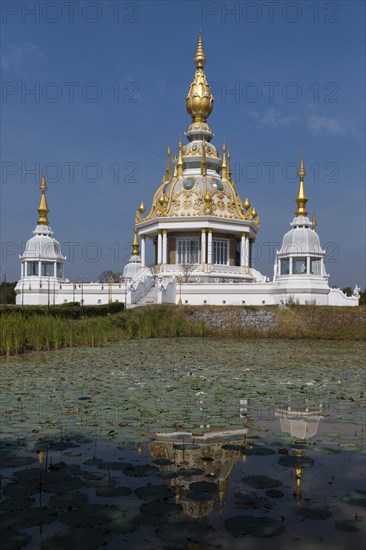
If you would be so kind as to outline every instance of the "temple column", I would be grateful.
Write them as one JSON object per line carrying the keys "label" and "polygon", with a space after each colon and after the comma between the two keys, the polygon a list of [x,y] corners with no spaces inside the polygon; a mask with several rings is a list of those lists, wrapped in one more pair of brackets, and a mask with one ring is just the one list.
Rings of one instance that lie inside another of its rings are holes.
{"label": "temple column", "polygon": [[167,231],[165,228],[162,233],[162,262],[165,266],[167,263]]}
{"label": "temple column", "polygon": [[207,254],[207,262],[208,264],[212,264],[212,247],[213,243],[212,238],[212,229],[208,229],[208,233]]}
{"label": "temple column", "polygon": [[145,235],[141,235],[141,266],[144,267],[145,267],[145,263],[146,247],[146,237]]}
{"label": "temple column", "polygon": [[291,256],[289,259],[289,275],[292,275],[293,273],[293,260]]}
{"label": "temple column", "polygon": [[160,230],[159,229],[158,236],[158,248],[157,259],[157,263],[160,264],[162,263],[162,235]]}
{"label": "temple column", "polygon": [[57,262],[54,262],[54,277],[57,277]]}
{"label": "temple column", "polygon": [[40,260],[38,263],[38,276],[41,276],[41,267],[42,263]]}
{"label": "temple column", "polygon": [[204,264],[206,263],[206,231],[205,229],[201,229],[201,263]]}
{"label": "temple column", "polygon": [[309,276],[310,274],[310,256],[307,256],[306,259],[306,272]]}

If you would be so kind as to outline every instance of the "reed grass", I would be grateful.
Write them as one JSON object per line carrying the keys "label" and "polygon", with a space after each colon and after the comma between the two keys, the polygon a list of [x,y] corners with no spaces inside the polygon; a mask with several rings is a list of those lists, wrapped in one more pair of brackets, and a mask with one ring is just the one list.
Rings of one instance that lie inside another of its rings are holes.
{"label": "reed grass", "polygon": [[[16,355],[31,350],[41,351],[77,346],[103,346],[110,342],[132,339],[191,337],[217,337],[246,339],[261,338],[268,338],[348,340],[366,340],[365,324],[366,314],[365,306],[354,308],[334,308],[314,306],[296,306],[284,309],[272,307],[249,309],[266,309],[274,312],[275,320],[274,327],[266,329],[242,326],[235,320],[235,313],[238,308],[228,307],[149,306],[129,310],[105,317],[91,317],[75,319],[17,311],[0,316],[0,355]],[[208,327],[204,319],[198,319],[192,314],[197,311],[205,311],[206,316],[211,314],[225,315],[225,326]]]}

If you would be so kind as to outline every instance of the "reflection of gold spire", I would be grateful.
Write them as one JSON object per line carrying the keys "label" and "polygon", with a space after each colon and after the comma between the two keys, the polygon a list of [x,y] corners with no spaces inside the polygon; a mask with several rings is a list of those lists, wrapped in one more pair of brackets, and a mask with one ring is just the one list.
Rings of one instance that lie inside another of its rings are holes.
{"label": "reflection of gold spire", "polygon": [[134,238],[132,244],[132,255],[137,256],[139,255],[139,243],[136,231],[136,229],[134,233]]}
{"label": "reflection of gold spire", "polygon": [[317,224],[317,223],[315,214],[314,212],[312,219],[312,228],[315,232]]}
{"label": "reflection of gold spire", "polygon": [[222,162],[222,168],[221,177],[226,179],[227,178],[227,174],[226,157],[226,145],[224,142],[222,149],[223,153]]}
{"label": "reflection of gold spire", "polygon": [[177,173],[178,177],[183,175],[183,169],[182,152],[182,142],[180,139],[178,146],[179,151],[177,167]]}
{"label": "reflection of gold spire", "polygon": [[301,155],[300,163],[298,171],[298,175],[300,179],[298,194],[296,200],[298,207],[295,214],[297,216],[302,216],[306,217],[308,213],[307,212],[306,207],[307,199],[304,186],[304,179],[306,175],[306,171],[305,171],[303,158]]}
{"label": "reflection of gold spire", "polygon": [[301,486],[302,478],[303,468],[299,467],[300,468],[295,468],[295,474],[296,484],[296,488],[294,493],[296,497],[296,501],[298,502],[301,500],[302,494],[302,490]]}
{"label": "reflection of gold spire", "polygon": [[193,122],[205,122],[212,110],[214,100],[209,86],[204,73],[203,68],[206,62],[206,58],[202,43],[202,38],[201,33],[199,33],[196,53],[194,58],[194,62],[197,68],[193,81],[190,87],[186,101],[186,105],[187,111],[192,118]]}
{"label": "reflection of gold spire", "polygon": [[170,145],[168,145],[167,154],[167,159],[166,174],[164,180],[166,182],[167,182],[171,181],[172,177],[171,162],[171,152]]}
{"label": "reflection of gold spire", "polygon": [[41,182],[40,187],[42,193],[39,208],[38,207],[39,218],[37,223],[40,225],[48,226],[49,222],[47,216],[49,211],[46,198],[46,194],[47,186],[44,174],[42,171],[42,178]]}

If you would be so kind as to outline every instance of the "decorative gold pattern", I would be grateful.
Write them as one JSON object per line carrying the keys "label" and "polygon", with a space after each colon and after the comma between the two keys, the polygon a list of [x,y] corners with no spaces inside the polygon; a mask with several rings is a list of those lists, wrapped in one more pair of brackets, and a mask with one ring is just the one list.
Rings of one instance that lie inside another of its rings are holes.
{"label": "decorative gold pattern", "polygon": [[132,245],[132,255],[136,255],[137,257],[139,254],[139,243],[136,231],[134,233],[134,237]]}

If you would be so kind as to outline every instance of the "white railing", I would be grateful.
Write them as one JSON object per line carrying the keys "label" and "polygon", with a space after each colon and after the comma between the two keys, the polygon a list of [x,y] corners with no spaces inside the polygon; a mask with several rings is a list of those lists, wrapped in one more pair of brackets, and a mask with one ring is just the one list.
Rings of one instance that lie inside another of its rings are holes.
{"label": "white railing", "polygon": [[136,274],[127,284],[127,304],[135,304],[145,297],[153,285],[154,279],[149,268],[141,268]]}

